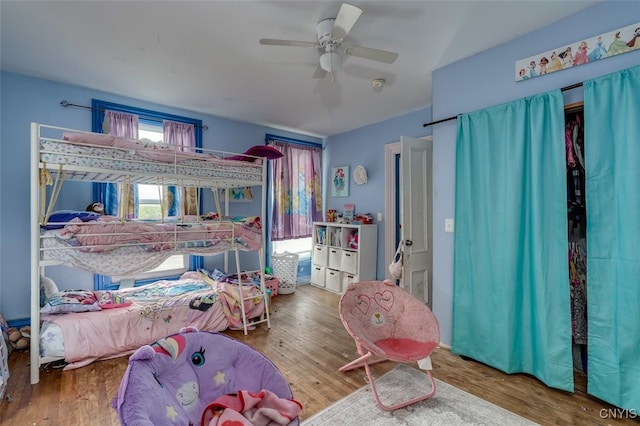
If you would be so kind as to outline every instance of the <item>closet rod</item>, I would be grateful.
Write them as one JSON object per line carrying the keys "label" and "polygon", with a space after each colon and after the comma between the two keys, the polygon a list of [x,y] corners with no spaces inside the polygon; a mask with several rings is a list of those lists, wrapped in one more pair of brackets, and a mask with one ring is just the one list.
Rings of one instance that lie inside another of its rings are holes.
{"label": "closet rod", "polygon": [[[74,107],[92,110],[100,110],[103,112],[106,110],[102,109],[98,109],[88,106],[80,105],[71,103],[63,99],[60,103],[61,106],[66,107]],[[138,114],[139,117],[144,119],[158,122],[162,122],[161,118],[155,117],[142,115]],[[204,130],[208,130],[208,126],[207,125],[203,125],[201,126],[195,126],[201,128]]]}
{"label": "closet rod", "polygon": [[[454,116],[442,119],[428,123],[423,124],[423,127],[427,127],[430,126],[444,122],[456,119],[458,116],[457,114],[456,116]],[[577,83],[572,85],[563,87],[559,90],[564,91],[565,91],[580,87],[584,84],[582,83]]]}

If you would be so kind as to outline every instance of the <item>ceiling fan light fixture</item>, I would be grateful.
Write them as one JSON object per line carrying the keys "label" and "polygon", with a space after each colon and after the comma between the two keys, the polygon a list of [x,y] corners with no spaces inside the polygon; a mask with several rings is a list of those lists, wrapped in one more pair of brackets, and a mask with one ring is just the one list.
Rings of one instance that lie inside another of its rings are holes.
{"label": "ceiling fan light fixture", "polygon": [[341,59],[339,54],[333,51],[329,51],[320,56],[320,64],[321,68],[328,72],[333,72],[337,71],[340,67],[341,63]]}

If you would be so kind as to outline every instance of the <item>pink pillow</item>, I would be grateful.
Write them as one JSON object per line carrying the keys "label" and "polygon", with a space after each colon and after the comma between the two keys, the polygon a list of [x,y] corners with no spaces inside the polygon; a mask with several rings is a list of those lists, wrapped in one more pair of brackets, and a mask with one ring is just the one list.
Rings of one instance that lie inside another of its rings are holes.
{"label": "pink pillow", "polygon": [[[268,159],[275,159],[279,158],[283,156],[282,152],[273,147],[266,145],[257,145],[249,148],[244,154],[249,155],[260,157],[264,157]],[[254,161],[255,158],[242,155],[236,155],[234,156],[225,158],[229,160],[250,161]]]}
{"label": "pink pillow", "polygon": [[206,160],[207,160],[212,157],[210,154],[201,153],[185,151],[178,151],[177,154],[177,161],[179,162],[191,159]]}
{"label": "pink pillow", "polygon": [[132,150],[138,155],[145,158],[161,162],[169,163],[186,161],[188,159],[186,156],[180,157],[176,156],[176,150],[169,146],[156,144],[156,143],[119,137],[115,137],[114,140],[114,147]]}
{"label": "pink pillow", "polygon": [[87,133],[63,133],[62,139],[69,142],[79,144],[84,144],[106,146],[113,146],[114,140],[114,136],[110,135],[103,134]]}
{"label": "pink pillow", "polygon": [[123,297],[119,295],[115,292],[109,291],[96,291],[95,294],[98,301],[98,305],[103,309],[107,309],[130,306],[132,302],[127,300]]}
{"label": "pink pillow", "polygon": [[95,295],[94,292],[86,290],[64,290],[52,295],[47,300],[45,304],[41,309],[41,314],[58,314],[72,312],[88,312],[101,310]]}

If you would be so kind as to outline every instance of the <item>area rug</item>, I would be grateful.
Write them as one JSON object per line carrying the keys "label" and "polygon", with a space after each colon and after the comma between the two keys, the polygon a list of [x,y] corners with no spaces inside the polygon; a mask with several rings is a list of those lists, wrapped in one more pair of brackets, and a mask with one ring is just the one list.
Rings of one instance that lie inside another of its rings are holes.
{"label": "area rug", "polygon": [[[392,426],[396,425],[409,426],[428,425],[432,426],[443,425],[485,425],[498,426],[535,425],[537,424],[513,413],[436,379],[436,394],[431,398],[392,412],[386,412],[377,407],[371,388],[367,385],[302,422],[302,426],[318,426],[322,425],[343,426]],[[382,402],[389,405],[429,391],[431,386],[424,373],[404,364],[400,365],[376,380],[377,388]]]}

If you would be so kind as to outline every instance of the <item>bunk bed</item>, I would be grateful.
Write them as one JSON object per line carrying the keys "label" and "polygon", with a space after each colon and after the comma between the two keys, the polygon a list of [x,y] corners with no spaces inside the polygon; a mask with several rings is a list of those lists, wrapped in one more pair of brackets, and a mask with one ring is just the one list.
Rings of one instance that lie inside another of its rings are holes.
{"label": "bunk bed", "polygon": [[[256,324],[265,323],[270,327],[267,292],[264,277],[264,255],[265,237],[260,219],[266,213],[266,158],[250,155],[200,149],[188,153],[169,146],[31,122],[31,330],[31,384],[38,383],[40,366],[53,361],[69,358],[72,368],[97,360],[120,356],[167,335],[167,324],[176,330],[197,320],[202,330],[220,331],[230,326],[241,328],[245,334]],[[209,277],[193,272],[176,282],[160,284],[169,286],[182,285],[194,290],[169,300],[145,300],[140,291],[119,290],[106,295],[95,291],[92,297],[105,297],[107,304],[116,300],[129,300],[126,306],[94,311],[50,314],[41,312],[41,277],[46,266],[61,264],[104,275],[132,275],[153,269],[173,254],[218,255],[234,254],[238,280],[235,284],[213,282]],[[167,217],[163,211],[162,219],[152,221],[127,218],[124,214],[112,216],[72,210],[53,211],[64,181],[136,184],[170,185],[183,188],[196,188],[197,197],[210,190],[216,206],[214,213]],[[228,217],[228,198],[222,213],[218,190],[245,187],[262,187],[261,216]],[[258,254],[258,283],[242,281],[246,271],[241,271],[239,251],[250,251]],[[174,311],[176,315],[151,315],[159,326],[141,325],[145,332],[133,332],[140,319],[159,306]],[[187,306],[184,316],[178,309],[196,299],[207,299],[212,306],[206,317],[193,318],[197,309]],[[40,336],[43,324],[48,337],[65,335],[71,338],[57,345],[58,353],[47,348],[42,352]],[[95,350],[91,340],[101,341]],[[96,335],[109,336],[101,339],[95,339]]]}

